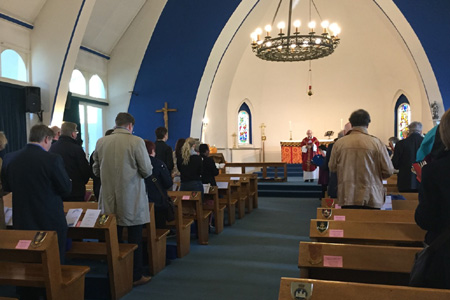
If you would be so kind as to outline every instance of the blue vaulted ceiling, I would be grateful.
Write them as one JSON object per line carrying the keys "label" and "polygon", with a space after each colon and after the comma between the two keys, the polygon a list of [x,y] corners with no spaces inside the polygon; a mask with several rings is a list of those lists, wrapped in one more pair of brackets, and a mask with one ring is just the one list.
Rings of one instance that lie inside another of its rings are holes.
{"label": "blue vaulted ceiling", "polygon": [[[170,108],[177,108],[177,112],[169,113],[169,144],[174,146],[176,139],[189,136],[193,108],[199,84],[210,53],[222,29],[241,1],[237,0],[207,0],[185,1],[168,0],[155,29],[142,63],[135,85],[129,108],[129,112],[136,117],[135,133],[144,138],[154,140],[154,129],[164,124],[162,114],[154,112],[164,106],[164,102],[168,102]],[[421,41],[437,79],[444,103],[446,109],[450,107],[450,60],[447,55],[450,51],[450,40],[446,38],[450,30],[450,0],[393,0],[404,15]]]}

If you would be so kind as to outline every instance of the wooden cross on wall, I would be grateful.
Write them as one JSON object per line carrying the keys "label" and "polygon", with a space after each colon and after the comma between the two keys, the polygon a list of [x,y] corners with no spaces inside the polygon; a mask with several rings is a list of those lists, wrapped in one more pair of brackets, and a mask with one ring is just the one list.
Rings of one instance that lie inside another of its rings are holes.
{"label": "wooden cross on wall", "polygon": [[159,110],[156,110],[156,112],[162,112],[164,115],[164,121],[165,127],[168,131],[168,112],[175,112],[178,110],[176,109],[172,109],[168,108],[168,104],[166,101],[165,104],[163,108]]}

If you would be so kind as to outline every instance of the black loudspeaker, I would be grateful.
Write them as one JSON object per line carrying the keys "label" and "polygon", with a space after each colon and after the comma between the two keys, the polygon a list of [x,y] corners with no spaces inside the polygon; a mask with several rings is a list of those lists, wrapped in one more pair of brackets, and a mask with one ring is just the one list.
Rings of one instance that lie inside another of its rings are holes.
{"label": "black loudspeaker", "polygon": [[41,110],[41,96],[40,89],[39,87],[27,86],[29,87],[25,87],[25,108],[26,112],[35,113],[39,113]]}

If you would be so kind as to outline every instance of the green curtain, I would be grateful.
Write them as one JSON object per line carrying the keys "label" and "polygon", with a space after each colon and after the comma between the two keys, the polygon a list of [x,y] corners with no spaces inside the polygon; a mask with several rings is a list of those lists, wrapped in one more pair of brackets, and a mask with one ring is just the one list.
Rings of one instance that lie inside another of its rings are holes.
{"label": "green curtain", "polygon": [[[79,100],[75,97],[73,97],[71,92],[68,92],[65,109],[63,117],[63,121],[70,122],[77,124],[78,131],[81,133],[81,131],[85,128],[81,128],[80,120],[79,107]],[[80,145],[82,145],[81,134],[78,134],[77,139],[79,141]]]}
{"label": "green curtain", "polygon": [[25,146],[27,142],[26,122],[25,101],[25,88],[22,86],[1,82],[0,83],[0,131],[4,132],[8,140],[8,144],[4,150],[0,152],[0,157],[3,157],[4,154],[18,150]]}

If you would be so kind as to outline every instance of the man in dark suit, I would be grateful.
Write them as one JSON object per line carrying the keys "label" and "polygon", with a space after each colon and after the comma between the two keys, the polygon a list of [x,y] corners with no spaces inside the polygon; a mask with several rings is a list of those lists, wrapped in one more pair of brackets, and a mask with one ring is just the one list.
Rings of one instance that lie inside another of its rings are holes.
{"label": "man in dark suit", "polygon": [[61,135],[57,142],[53,143],[49,151],[51,153],[59,154],[63,159],[65,168],[72,182],[72,190],[69,196],[63,197],[63,201],[84,201],[85,199],[86,190],[85,186],[91,176],[91,168],[82,147],[81,147],[76,139],[78,134],[77,125],[71,122],[64,122],[61,127]]}
{"label": "man in dark suit", "polygon": [[172,148],[168,145],[167,146],[166,142],[168,138],[168,130],[164,127],[159,127],[155,130],[155,134],[157,139],[155,143],[156,147],[155,151],[156,153],[156,158],[164,162],[166,165],[171,174],[174,167]]}
{"label": "man in dark suit", "polygon": [[35,125],[30,129],[29,142],[23,149],[6,155],[2,166],[1,175],[4,190],[13,193],[12,199],[13,207],[13,225],[14,229],[49,231],[57,231],[61,262],[64,258],[67,230],[67,225],[63,208],[62,196],[68,195],[71,190],[71,181],[64,168],[63,160],[59,155],[48,153],[54,134],[52,130],[45,125]]}
{"label": "man in dark suit", "polygon": [[394,168],[399,170],[398,176],[397,185],[399,192],[417,192],[418,187],[419,183],[416,178],[416,175],[411,172],[412,165],[416,160],[416,154],[421,144],[423,139],[422,134],[422,124],[419,122],[412,122],[408,127],[409,133],[407,138],[398,142],[395,147],[393,156],[392,161]]}

